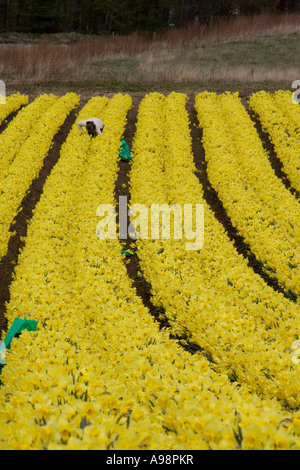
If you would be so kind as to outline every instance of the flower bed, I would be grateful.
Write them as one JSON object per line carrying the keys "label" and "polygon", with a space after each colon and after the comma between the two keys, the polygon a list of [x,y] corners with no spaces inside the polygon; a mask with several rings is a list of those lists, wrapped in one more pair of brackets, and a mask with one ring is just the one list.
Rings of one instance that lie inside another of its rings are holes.
{"label": "flower bed", "polygon": [[[10,231],[10,226],[18,212],[20,205],[34,178],[38,178],[37,177],[50,148],[55,135],[64,122],[69,113],[78,105],[79,99],[78,95],[71,93],[60,98],[54,99],[50,98],[51,106],[38,118],[34,114],[34,118],[37,122],[26,141],[22,136],[23,142],[7,169],[2,176],[0,183],[0,254],[0,260],[7,252],[8,242],[12,234]],[[40,107],[34,110],[39,116],[40,112]]]}
{"label": "flower bed", "polygon": [[261,123],[264,131],[269,134],[270,139],[274,146],[277,156],[280,160],[283,166],[284,171],[288,177],[293,187],[300,193],[300,145],[299,141],[300,117],[299,105],[292,102],[292,92],[280,90],[272,94],[262,91],[251,95],[249,103],[250,108],[254,111]]}

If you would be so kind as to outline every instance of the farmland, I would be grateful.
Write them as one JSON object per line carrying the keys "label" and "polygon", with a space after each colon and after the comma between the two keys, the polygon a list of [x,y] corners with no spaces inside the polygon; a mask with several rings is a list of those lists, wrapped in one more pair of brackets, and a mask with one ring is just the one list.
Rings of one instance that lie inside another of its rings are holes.
{"label": "farmland", "polygon": [[[0,179],[1,231],[0,247],[2,340],[16,317],[39,321],[36,331],[24,330],[5,352],[5,363],[0,376],[0,449],[17,449],[187,450],[196,449],[300,449],[300,375],[296,344],[299,337],[299,146],[300,108],[291,100],[291,92],[279,90],[274,93],[260,92],[250,94],[201,92],[187,93],[110,93],[92,96],[69,93],[58,96],[46,93],[30,98],[17,94],[7,98],[7,111],[2,107]],[[129,204],[141,204],[148,209],[154,203],[204,205],[204,246],[196,250],[186,250],[186,239],[171,238],[103,239],[97,237],[97,209],[102,203],[117,206],[120,195],[127,195]],[[104,132],[94,139],[78,130],[77,122],[93,115],[103,118]],[[130,162],[120,160],[119,150],[122,137],[129,144],[132,158]],[[133,255],[127,257],[123,250],[134,249]]]}

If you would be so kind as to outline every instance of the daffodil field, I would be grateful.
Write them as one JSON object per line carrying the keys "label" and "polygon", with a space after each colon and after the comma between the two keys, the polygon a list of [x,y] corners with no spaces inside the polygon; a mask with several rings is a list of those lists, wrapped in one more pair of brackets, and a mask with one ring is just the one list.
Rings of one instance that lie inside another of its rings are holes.
{"label": "daffodil field", "polygon": [[[152,204],[200,204],[204,206],[204,246],[198,250],[186,250],[186,239],[169,238],[137,238],[135,251],[139,264],[138,276],[151,286],[151,301],[167,326],[161,327],[138,294],[128,273],[119,238],[101,239],[96,235],[98,205],[117,203],[115,190],[119,167],[119,149],[133,104],[131,95],[95,96],[80,108],[34,210],[10,286],[10,298],[6,305],[8,329],[16,317],[38,320],[37,331],[25,331],[13,340],[0,376],[0,449],[7,450],[209,450],[300,449],[300,361],[292,360],[293,345],[300,337],[300,253],[300,200],[289,191],[275,174],[254,123],[237,93],[198,93],[194,104],[207,164],[207,176],[234,227],[269,276],[278,282],[280,289],[276,290],[251,268],[247,258],[239,253],[204,196],[204,189],[195,164],[187,95],[173,92],[167,95],[154,92],[145,95],[139,104],[128,170],[130,185],[129,204],[142,204],[149,209]],[[0,261],[6,256],[12,232],[10,228],[33,181],[37,176],[59,130],[70,113],[80,106],[80,95],[69,93],[61,97],[44,94],[28,103],[28,98],[20,95],[9,97],[0,121],[21,108],[0,135]],[[300,107],[291,101],[291,92],[279,91],[275,93],[258,92],[249,98],[249,107],[261,121],[294,188],[298,191]],[[104,132],[94,139],[79,130],[76,122],[100,115],[104,123]]]}

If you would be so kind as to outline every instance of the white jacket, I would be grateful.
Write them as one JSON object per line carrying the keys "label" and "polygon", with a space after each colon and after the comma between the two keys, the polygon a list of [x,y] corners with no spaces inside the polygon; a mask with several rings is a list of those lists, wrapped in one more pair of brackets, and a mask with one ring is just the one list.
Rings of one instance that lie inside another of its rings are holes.
{"label": "white jacket", "polygon": [[102,133],[103,129],[103,123],[101,119],[97,118],[89,118],[91,119],[86,119],[88,120],[78,122],[78,127],[80,131],[82,131],[82,127],[86,127],[86,123],[89,121],[91,121],[95,124],[96,128],[96,131],[98,135]]}

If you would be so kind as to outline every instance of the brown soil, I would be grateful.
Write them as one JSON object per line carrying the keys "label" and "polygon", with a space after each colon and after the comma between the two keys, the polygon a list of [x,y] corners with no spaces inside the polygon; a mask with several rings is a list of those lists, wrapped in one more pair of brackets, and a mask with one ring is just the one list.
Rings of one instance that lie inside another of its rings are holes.
{"label": "brown soil", "polygon": [[[127,258],[126,266],[127,272],[132,281],[132,285],[136,290],[137,294],[142,298],[144,304],[158,321],[158,309],[152,304],[151,299],[150,287],[143,278],[139,277],[137,274],[140,270],[138,257],[135,254]],[[124,161],[120,160],[118,164],[119,168],[117,182],[116,180],[115,192],[117,215],[117,223],[119,222],[118,218],[119,196],[127,196],[127,202],[130,203],[130,189],[129,185],[130,179],[130,164]],[[132,147],[132,143],[136,128],[136,122],[139,104],[143,96],[140,95],[133,97],[133,105],[128,114],[128,121],[123,138],[131,149]],[[122,249],[136,251],[135,241],[129,238],[121,241]],[[160,322],[161,327],[167,326],[167,322]],[[127,227],[129,223],[129,219],[127,215]]]}
{"label": "brown soil", "polygon": [[[75,112],[79,111],[77,107],[68,117],[54,139],[54,145],[46,158],[42,169],[38,177],[32,184],[29,191],[22,201],[22,210],[17,216],[11,229],[17,233],[10,239],[7,255],[0,262],[0,339],[2,331],[6,331],[7,327],[5,316],[6,309],[5,304],[9,299],[9,288],[20,251],[24,245],[20,238],[26,237],[28,223],[32,216],[32,212],[42,193],[45,181],[59,157],[60,148],[76,118]],[[203,187],[205,199],[215,214],[217,219],[222,223],[238,251],[246,257],[250,266],[264,278],[266,282],[276,290],[280,290],[276,280],[268,278],[263,272],[261,266],[232,225],[216,193],[210,185],[207,175],[205,157],[201,141],[202,134],[197,125],[198,121],[194,107],[195,93],[190,93],[187,106],[191,123],[191,131],[196,168],[202,172],[196,173]],[[151,299],[151,287],[142,278],[138,277],[139,265],[137,255],[128,256],[127,271],[138,294],[162,327],[168,327],[167,320],[161,321],[158,316],[164,310],[153,306]],[[124,135],[124,139],[131,148],[136,125],[138,106],[145,93],[131,93],[133,105],[128,114],[127,124]],[[119,195],[126,195],[130,202],[129,178],[130,164],[120,160],[118,177],[116,182],[115,193],[118,209],[118,201]],[[259,133],[268,149],[274,162],[277,158],[266,136],[256,122]],[[82,92],[80,108],[93,96],[99,95],[99,93]],[[124,249],[136,249],[133,240],[128,239],[121,242]],[[279,170],[278,174],[288,186],[285,176]],[[246,105],[248,94],[244,93],[241,98]],[[113,92],[107,92],[100,95],[113,96]],[[0,133],[5,128],[6,124],[0,127]],[[292,295],[288,295],[291,300],[295,300]],[[190,351],[193,352],[193,345],[190,345]],[[195,345],[195,351],[200,347]],[[31,101],[35,96],[30,96]],[[10,116],[9,121],[14,117]]]}

